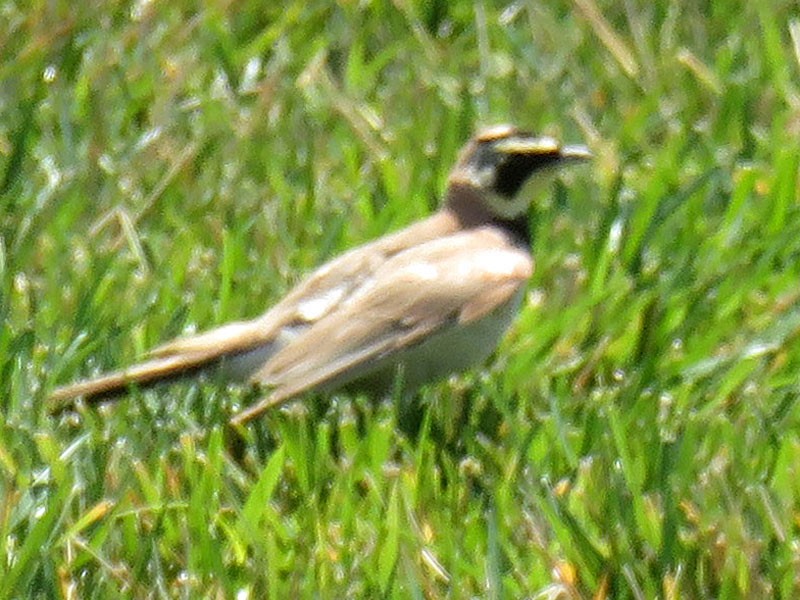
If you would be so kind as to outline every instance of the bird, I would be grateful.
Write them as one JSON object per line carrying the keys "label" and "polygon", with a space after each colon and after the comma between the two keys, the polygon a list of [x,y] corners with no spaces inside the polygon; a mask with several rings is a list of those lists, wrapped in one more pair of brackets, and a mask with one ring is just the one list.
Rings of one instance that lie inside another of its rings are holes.
{"label": "bird", "polygon": [[48,398],[51,413],[71,409],[80,398],[86,405],[116,399],[135,389],[144,389],[163,382],[215,372],[226,381],[250,384],[266,391],[258,401],[231,416],[231,425],[241,426],[269,410],[310,393],[330,393],[342,389],[386,396],[401,382],[404,394],[414,394],[421,386],[482,363],[493,352],[519,310],[534,268],[529,214],[532,203],[562,167],[591,159],[591,152],[585,145],[563,145],[553,137],[536,135],[511,125],[496,125],[478,130],[462,149],[448,178],[441,207],[428,217],[348,251],[317,268],[262,315],[250,320],[234,322],[194,335],[181,337],[155,348],[141,363],[55,389]]}

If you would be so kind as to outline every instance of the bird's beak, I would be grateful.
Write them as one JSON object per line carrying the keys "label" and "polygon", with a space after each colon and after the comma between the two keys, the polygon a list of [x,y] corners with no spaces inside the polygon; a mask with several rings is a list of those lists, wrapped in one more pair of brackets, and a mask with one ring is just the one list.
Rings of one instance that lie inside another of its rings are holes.
{"label": "bird's beak", "polygon": [[592,153],[586,145],[568,145],[562,147],[560,150],[560,155],[563,161],[568,162],[580,162],[588,160],[592,158]]}

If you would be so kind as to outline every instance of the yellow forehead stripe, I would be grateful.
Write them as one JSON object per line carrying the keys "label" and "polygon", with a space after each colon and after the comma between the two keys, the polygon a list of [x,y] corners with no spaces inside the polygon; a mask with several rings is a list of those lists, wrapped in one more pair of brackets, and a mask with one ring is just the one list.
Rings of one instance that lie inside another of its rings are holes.
{"label": "yellow forehead stripe", "polygon": [[506,124],[502,124],[485,128],[478,132],[475,139],[480,142],[487,142],[496,140],[506,138],[518,132],[517,128],[511,125]]}
{"label": "yellow forehead stripe", "polygon": [[499,141],[494,145],[497,151],[507,154],[549,154],[558,152],[560,148],[558,141],[553,138],[548,137],[532,138],[522,138],[512,137],[504,140]]}
{"label": "yellow forehead stripe", "polygon": [[499,152],[509,154],[547,154],[560,151],[560,144],[554,138],[546,136],[536,137],[521,131],[512,125],[502,124],[480,130],[474,139],[480,143],[494,142],[495,149]]}

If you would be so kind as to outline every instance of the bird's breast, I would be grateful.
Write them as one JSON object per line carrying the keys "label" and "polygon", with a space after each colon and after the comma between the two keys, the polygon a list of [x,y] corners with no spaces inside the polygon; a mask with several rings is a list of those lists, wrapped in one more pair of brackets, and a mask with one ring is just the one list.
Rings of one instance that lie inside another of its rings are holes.
{"label": "bird's breast", "polygon": [[347,388],[375,396],[390,393],[398,382],[402,385],[404,394],[411,394],[423,385],[434,382],[452,374],[467,370],[485,361],[497,346],[519,310],[525,287],[521,287],[511,299],[484,317],[464,325],[454,322],[420,343],[376,362],[373,369],[349,384]]}

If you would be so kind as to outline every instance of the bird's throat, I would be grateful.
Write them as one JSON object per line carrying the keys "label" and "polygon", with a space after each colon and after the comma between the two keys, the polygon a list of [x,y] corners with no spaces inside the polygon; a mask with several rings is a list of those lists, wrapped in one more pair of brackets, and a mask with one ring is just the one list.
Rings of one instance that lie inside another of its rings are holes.
{"label": "bird's throat", "polygon": [[485,197],[485,193],[466,183],[458,182],[451,182],[446,194],[445,207],[454,214],[463,228],[468,229],[488,225],[494,225],[502,229],[511,235],[515,242],[524,247],[529,248],[532,240],[529,214],[525,212],[512,217],[501,216],[493,209],[492,200]]}

